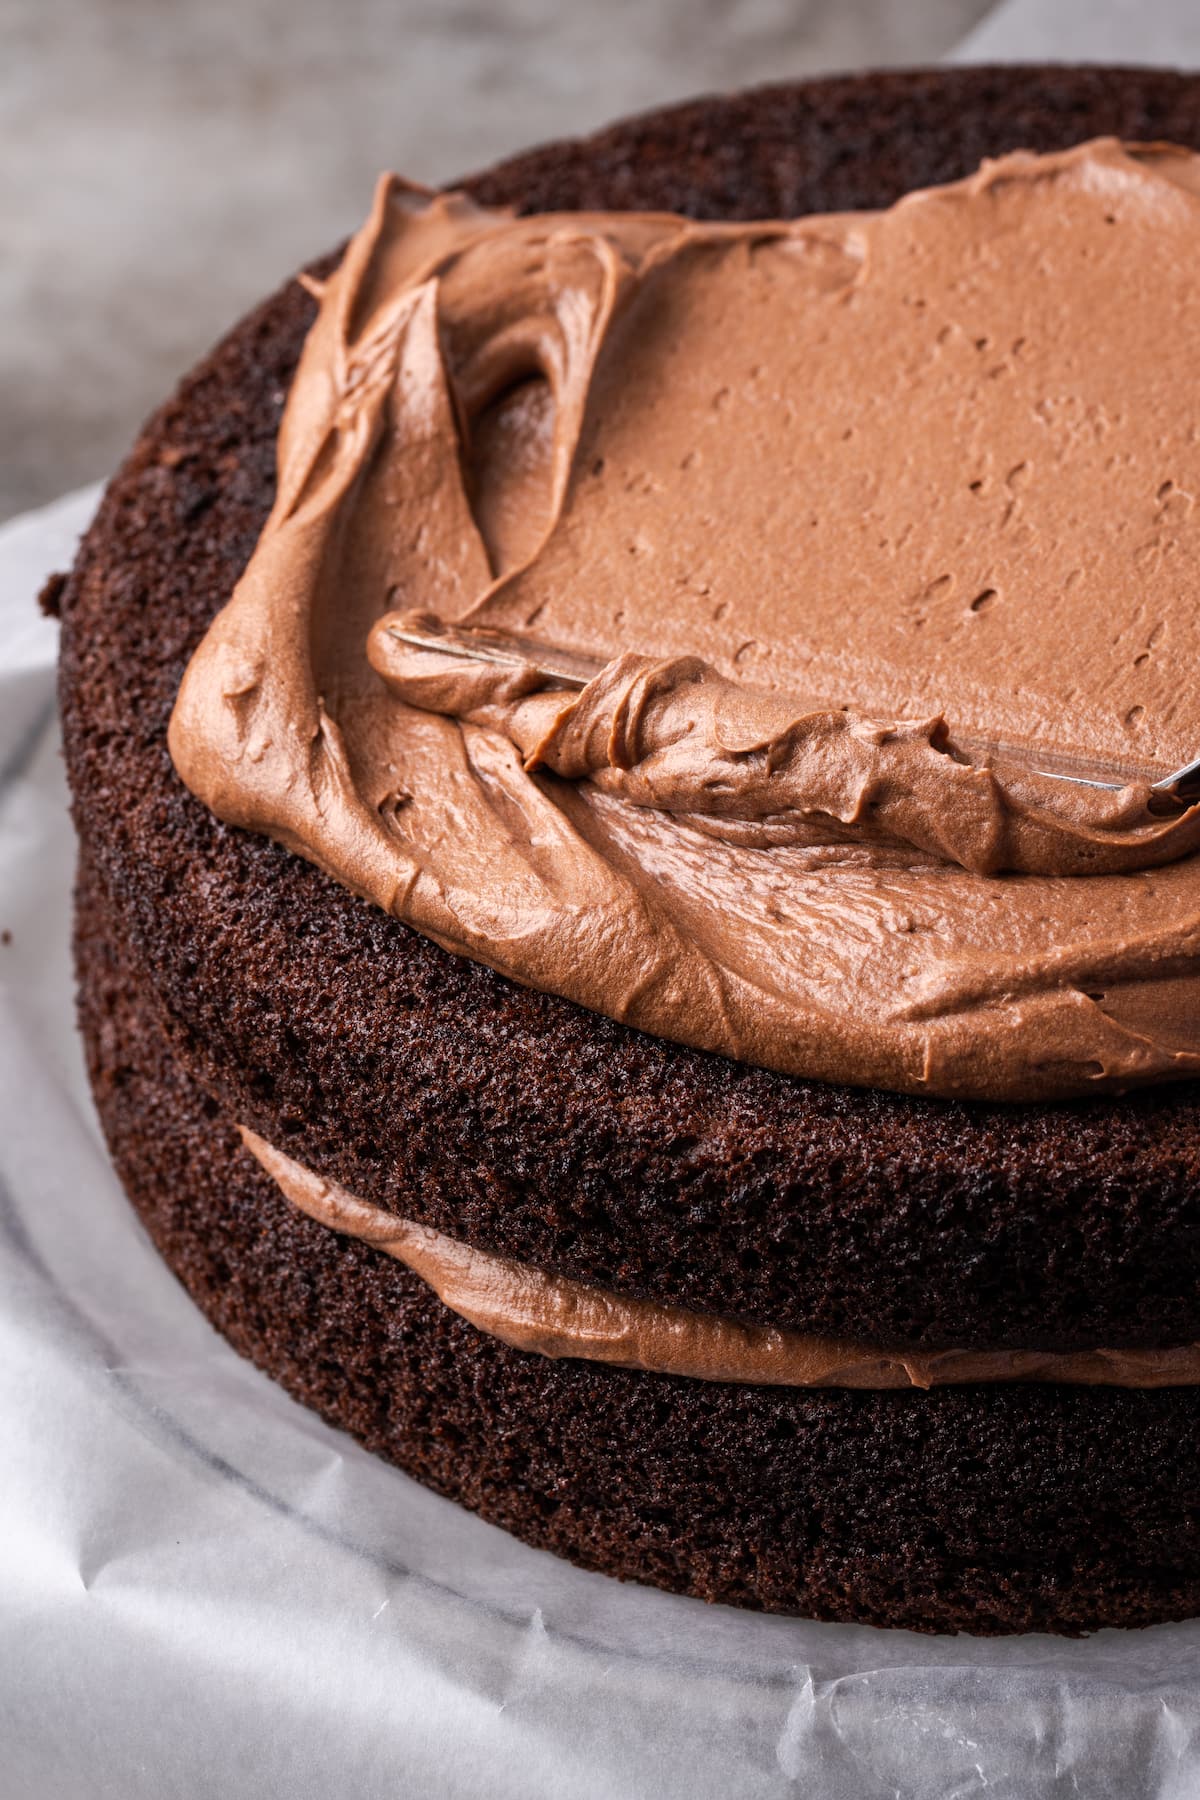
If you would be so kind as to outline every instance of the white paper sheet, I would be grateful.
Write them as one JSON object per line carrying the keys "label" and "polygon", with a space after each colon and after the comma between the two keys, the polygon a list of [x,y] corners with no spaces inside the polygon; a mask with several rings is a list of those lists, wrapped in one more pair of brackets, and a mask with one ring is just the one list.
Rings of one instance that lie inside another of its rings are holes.
{"label": "white paper sheet", "polygon": [[111,1173],[92,1112],[73,1028],[67,947],[72,847],[51,694],[56,629],[32,611],[41,575],[65,564],[94,498],[88,493],[0,530],[0,931],[0,1124],[0,1797],[12,1800],[134,1800],[408,1795],[533,1800],[810,1795],[820,1800],[1085,1794],[1091,1800],[1193,1799],[1200,1790],[1200,1623],[1068,1644],[1045,1638],[976,1642],[755,1617],[589,1576],[525,1547],[422,1489],[298,1407],[215,1336],[151,1249]]}

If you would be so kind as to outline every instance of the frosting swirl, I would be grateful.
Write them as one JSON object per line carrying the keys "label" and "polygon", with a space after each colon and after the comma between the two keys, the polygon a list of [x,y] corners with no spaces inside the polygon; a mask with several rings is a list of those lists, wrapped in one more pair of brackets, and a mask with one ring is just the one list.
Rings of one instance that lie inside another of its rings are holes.
{"label": "frosting swirl", "polygon": [[[1018,1100],[1104,1091],[1200,1074],[1200,810],[1155,816],[1146,781],[1196,753],[1200,674],[1189,649],[1200,579],[1200,435],[1192,424],[1190,321],[1200,182],[1189,152],[1103,141],[1054,157],[1006,156],[963,183],[910,196],[886,213],[731,226],[622,214],[519,219],[382,181],[371,218],[325,285],[280,428],[277,500],[246,574],[189,665],[171,725],[170,750],[186,783],[225,820],[269,833],[448,948],[643,1029],[788,1072],[921,1093]],[[582,696],[393,655],[379,621],[411,608],[544,637],[603,665]],[[1067,787],[1005,762],[1005,744],[1110,760],[1131,778],[1115,795]]]}

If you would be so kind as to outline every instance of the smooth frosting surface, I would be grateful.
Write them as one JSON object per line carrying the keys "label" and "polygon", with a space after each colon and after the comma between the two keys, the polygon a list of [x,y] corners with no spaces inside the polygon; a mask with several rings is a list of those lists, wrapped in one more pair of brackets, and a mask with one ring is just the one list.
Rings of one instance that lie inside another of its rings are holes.
{"label": "smooth frosting surface", "polygon": [[712,1381],[806,1387],[886,1389],[983,1382],[1019,1381],[1150,1388],[1200,1384],[1200,1345],[1144,1350],[1085,1349],[1069,1353],[948,1349],[930,1352],[887,1350],[861,1343],[742,1323],[690,1311],[681,1306],[633,1298],[559,1277],[481,1251],[366,1202],[328,1182],[242,1126],[243,1143],[293,1204],[325,1227],[359,1238],[403,1262],[432,1287],[444,1304],[483,1331],[519,1349],[554,1358],[569,1357]]}
{"label": "smooth frosting surface", "polygon": [[[191,662],[171,724],[171,752],[186,783],[223,819],[271,834],[450,949],[657,1034],[793,1073],[930,1094],[1029,1100],[1200,1074],[1200,812],[1152,813],[1145,784],[1200,750],[1200,667],[1191,652],[1200,588],[1200,438],[1190,385],[1200,158],[1101,141],[1055,157],[1008,156],[955,186],[911,195],[886,213],[720,227],[642,215],[511,217],[383,181],[371,216],[320,297],[280,431],[278,499],[244,578]],[[589,656],[603,671],[581,696],[395,651],[380,621],[413,609],[526,634]],[[1116,795],[1041,779],[1011,758],[1014,747],[1110,760],[1130,779]]]}

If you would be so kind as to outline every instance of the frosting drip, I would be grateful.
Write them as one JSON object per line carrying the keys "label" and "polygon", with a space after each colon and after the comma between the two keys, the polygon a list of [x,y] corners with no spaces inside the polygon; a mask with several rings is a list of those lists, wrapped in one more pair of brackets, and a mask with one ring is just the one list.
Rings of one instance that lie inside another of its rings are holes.
{"label": "frosting drip", "polygon": [[444,1304],[481,1330],[516,1348],[553,1358],[570,1357],[709,1381],[790,1386],[874,1389],[923,1388],[948,1384],[1015,1381],[1150,1388],[1200,1384],[1200,1345],[1144,1350],[1087,1349],[1066,1353],[1013,1350],[888,1350],[861,1343],[754,1325],[694,1312],[677,1305],[638,1299],[559,1277],[481,1251],[366,1202],[316,1175],[243,1126],[243,1143],[294,1205],[324,1226],[363,1240],[406,1264],[433,1289]]}
{"label": "frosting drip", "polygon": [[[183,779],[222,818],[272,835],[448,948],[648,1031],[788,1072],[920,1093],[1020,1100],[1105,1091],[1200,1074],[1200,810],[1155,816],[1146,780],[1197,752],[1200,666],[1190,652],[1200,577],[1200,434],[1191,420],[1191,331],[1200,158],[1103,140],[1055,157],[1010,156],[882,213],[721,227],[643,215],[513,217],[383,181],[370,219],[325,285],[279,432],[277,500],[246,574],[189,665],[171,725],[170,749]],[[603,665],[581,696],[396,653],[380,621],[410,609],[541,637]],[[1109,760],[1130,778],[1115,795],[1042,780],[1005,758],[1005,745]]]}

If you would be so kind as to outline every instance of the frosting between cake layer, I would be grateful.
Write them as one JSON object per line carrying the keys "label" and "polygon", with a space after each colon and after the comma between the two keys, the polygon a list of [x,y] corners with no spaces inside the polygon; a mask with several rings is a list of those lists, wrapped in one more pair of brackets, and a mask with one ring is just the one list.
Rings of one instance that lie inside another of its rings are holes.
{"label": "frosting between cake layer", "polygon": [[[710,227],[666,215],[560,215],[522,220],[382,182],[371,218],[325,285],[280,428],[278,499],[242,581],[190,664],[171,725],[170,750],[185,781],[222,818],[272,835],[448,948],[646,1030],[788,1072],[922,1093],[1021,1100],[1109,1090],[1200,1073],[1200,813],[1151,814],[1145,781],[1195,754],[1200,672],[1189,646],[1200,579],[1200,432],[1192,422],[1190,332],[1200,181],[1190,153],[1102,141],[1056,157],[1011,156],[879,214]],[[580,697],[392,655],[379,621],[409,608],[536,635],[607,665]],[[1108,759],[1132,775],[1115,796],[1038,779],[1006,761],[1004,745]],[[996,745],[970,761],[952,745]]]}
{"label": "frosting between cake layer", "polygon": [[1064,1353],[1018,1350],[947,1349],[931,1351],[890,1349],[706,1315],[669,1303],[635,1298],[557,1276],[475,1248],[360,1199],[304,1167],[247,1128],[239,1128],[246,1147],[291,1203],[322,1225],[366,1242],[404,1263],[433,1289],[444,1304],[481,1330],[518,1349],[553,1358],[574,1358],[710,1381],[815,1388],[896,1389],[1014,1381],[1149,1388],[1200,1384],[1200,1345],[1140,1350],[1085,1349]]}

